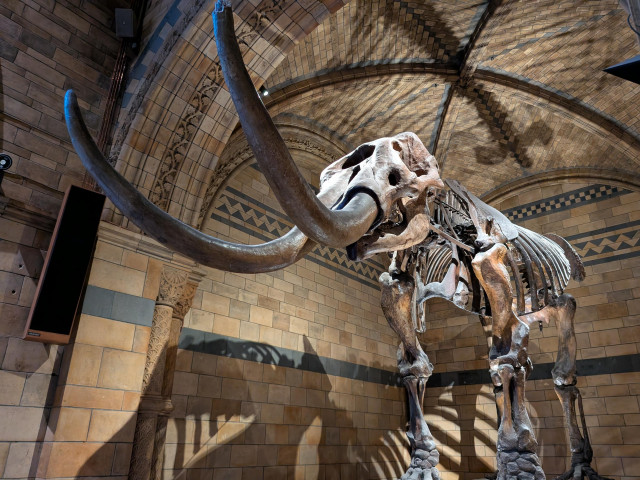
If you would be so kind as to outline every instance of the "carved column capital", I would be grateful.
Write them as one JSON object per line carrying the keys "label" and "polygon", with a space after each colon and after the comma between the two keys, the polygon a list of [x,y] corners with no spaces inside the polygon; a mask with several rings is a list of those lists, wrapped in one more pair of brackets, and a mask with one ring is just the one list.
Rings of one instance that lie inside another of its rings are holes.
{"label": "carved column capital", "polygon": [[157,301],[157,305],[165,305],[174,308],[176,304],[180,299],[187,284],[189,276],[187,271],[165,266],[162,271],[161,275],[159,291]]}
{"label": "carved column capital", "polygon": [[187,282],[182,290],[182,292],[175,304],[173,308],[173,318],[178,318],[182,324],[186,315],[190,309],[192,305],[195,295],[197,288],[197,283],[188,281]]}

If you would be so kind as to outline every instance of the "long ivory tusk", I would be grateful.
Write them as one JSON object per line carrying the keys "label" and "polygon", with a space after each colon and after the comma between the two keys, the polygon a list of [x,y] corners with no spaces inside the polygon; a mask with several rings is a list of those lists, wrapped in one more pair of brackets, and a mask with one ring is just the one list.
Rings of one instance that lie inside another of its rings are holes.
{"label": "long ivory tusk", "polygon": [[218,0],[213,15],[214,33],[223,74],[250,146],[280,204],[286,213],[305,235],[322,244],[335,247],[343,247],[353,243],[359,239],[370,229],[378,214],[377,200],[370,193],[363,191],[355,195],[344,209],[337,211],[328,209],[317,198],[295,165],[284,142],[257,93],[244,64],[234,31],[233,15],[227,1]]}
{"label": "long ivory tusk", "polygon": [[276,270],[294,263],[311,250],[315,244],[306,237],[298,228],[294,228],[281,238],[259,245],[246,245],[227,242],[207,235],[181,222],[160,209],[146,198],[108,163],[93,141],[82,119],[75,93],[69,89],[65,98],[65,117],[70,136],[75,149],[84,165],[119,210],[147,234],[169,248],[184,254],[204,265],[222,270],[243,273],[256,273]]}

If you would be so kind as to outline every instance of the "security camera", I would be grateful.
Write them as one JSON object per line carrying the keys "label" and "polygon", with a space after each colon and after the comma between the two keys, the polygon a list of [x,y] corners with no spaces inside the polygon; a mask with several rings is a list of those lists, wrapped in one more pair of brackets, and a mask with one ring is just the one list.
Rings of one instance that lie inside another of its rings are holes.
{"label": "security camera", "polygon": [[10,156],[6,154],[0,154],[0,171],[5,171],[9,169],[12,165],[12,160]]}

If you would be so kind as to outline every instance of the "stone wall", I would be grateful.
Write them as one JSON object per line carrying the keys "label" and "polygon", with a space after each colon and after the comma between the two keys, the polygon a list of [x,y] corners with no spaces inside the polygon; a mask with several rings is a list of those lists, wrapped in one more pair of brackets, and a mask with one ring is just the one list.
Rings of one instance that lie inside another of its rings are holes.
{"label": "stone wall", "polygon": [[89,127],[94,135],[98,129],[119,42],[111,31],[112,9],[102,1],[39,0],[31,2],[8,0],[0,4],[0,152],[12,156],[13,166],[5,174],[0,189],[0,478],[23,478],[35,476],[55,393],[63,347],[26,342],[21,339],[56,217],[66,188],[72,184],[83,184],[84,170],[68,139],[62,113],[64,92],[71,87],[76,91]]}

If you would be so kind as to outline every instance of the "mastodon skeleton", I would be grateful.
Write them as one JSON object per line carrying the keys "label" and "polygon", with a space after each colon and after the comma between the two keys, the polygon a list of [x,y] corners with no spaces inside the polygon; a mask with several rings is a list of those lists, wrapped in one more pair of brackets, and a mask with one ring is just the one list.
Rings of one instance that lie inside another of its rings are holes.
{"label": "mastodon skeleton", "polygon": [[[501,213],[480,201],[456,182],[450,182],[448,191],[440,178],[437,163],[415,134],[405,133],[368,142],[323,170],[320,192],[317,197],[298,170],[246,71],[235,35],[233,17],[228,1],[218,1],[213,17],[218,54],[224,77],[250,146],[279,203],[296,226],[285,236],[261,245],[241,245],[216,239],[180,222],[150,202],[107,162],[87,132],[74,92],[68,92],[65,101],[65,116],[71,139],[82,162],[117,208],[142,230],[161,243],[208,266],[224,270],[245,273],[273,271],[298,261],[317,244],[346,248],[350,259],[360,260],[381,252],[395,252],[389,271],[381,276],[383,312],[400,339],[399,368],[410,395],[410,427],[408,433],[412,447],[412,459],[406,478],[437,478],[438,451],[422,414],[422,396],[433,368],[418,341],[416,331],[425,328],[426,323],[418,318],[418,307],[428,298],[439,296],[492,320],[491,372],[494,384],[503,390],[497,395],[502,417],[498,438],[499,473],[504,477],[513,468],[512,453],[529,463],[517,466],[523,474],[542,475],[535,454],[535,442],[523,403],[524,379],[531,367],[526,353],[529,323],[559,317],[569,332],[575,306],[573,299],[562,292],[570,276],[580,278],[583,274],[578,257],[564,240],[551,235],[545,237],[513,225]],[[571,358],[575,369],[575,346],[563,358],[554,374],[557,386],[570,385],[572,376]],[[512,295],[511,281],[517,294]]]}
{"label": "mastodon skeleton", "polygon": [[[349,248],[353,258],[363,259],[380,250],[380,244],[404,243],[411,236],[411,247],[394,251],[388,272],[381,276],[383,310],[387,319],[402,340],[398,355],[400,373],[409,393],[410,419],[408,434],[412,449],[411,466],[402,479],[439,478],[436,466],[439,456],[421,411],[426,382],[434,369],[415,335],[427,332],[428,320],[424,302],[432,298],[442,298],[480,317],[483,324],[491,320],[490,369],[499,415],[497,478],[545,478],[537,454],[537,443],[525,405],[525,381],[533,368],[527,351],[530,325],[537,322],[541,325],[554,319],[558,329],[558,356],[552,374],[557,394],[561,402],[568,428],[572,454],[571,469],[558,478],[578,478],[603,479],[590,466],[592,454],[576,381],[576,342],[573,324],[576,306],[575,298],[563,292],[571,278],[581,281],[586,273],[579,256],[563,238],[552,234],[542,235],[511,223],[503,214],[481,201],[456,181],[445,181],[448,188],[425,196],[421,205],[431,220],[423,240],[417,242],[415,234],[407,234],[411,220],[408,205],[396,204],[396,216]],[[576,419],[576,399],[580,408],[582,434]]]}

